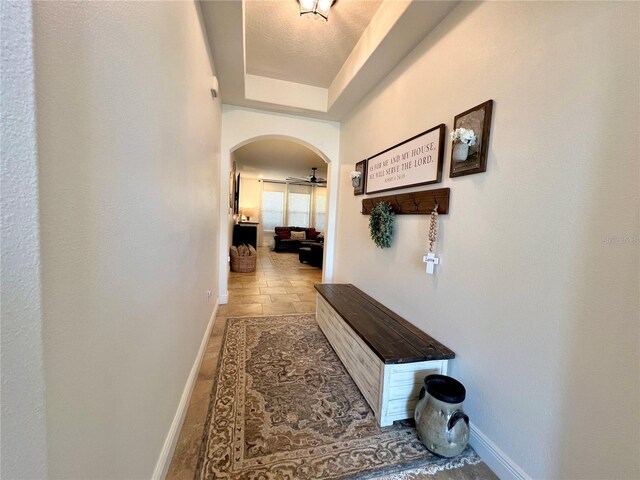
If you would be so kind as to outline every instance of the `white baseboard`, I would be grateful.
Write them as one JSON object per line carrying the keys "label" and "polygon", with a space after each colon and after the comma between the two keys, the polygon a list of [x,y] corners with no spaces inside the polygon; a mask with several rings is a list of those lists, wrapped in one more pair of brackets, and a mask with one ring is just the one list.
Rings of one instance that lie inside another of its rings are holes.
{"label": "white baseboard", "polygon": [[197,355],[186,383],[175,415],[166,438],[152,476],[152,480],[161,480],[165,478],[173,456],[176,445],[187,411],[193,389],[195,385],[200,368],[219,306],[217,301],[207,326]]}
{"label": "white baseboard", "polygon": [[222,294],[221,292],[219,299],[219,303],[220,305],[227,304],[229,295],[228,296],[228,291]]}
{"label": "white baseboard", "polygon": [[500,479],[504,480],[508,479],[527,480],[532,479],[509,457],[493,442],[470,421],[470,437],[469,443],[473,447],[483,460]]}

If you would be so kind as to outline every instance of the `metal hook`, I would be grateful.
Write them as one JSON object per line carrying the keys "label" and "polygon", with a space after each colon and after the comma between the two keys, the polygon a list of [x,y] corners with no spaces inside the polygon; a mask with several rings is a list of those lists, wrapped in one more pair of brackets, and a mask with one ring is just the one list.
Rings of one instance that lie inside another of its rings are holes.
{"label": "metal hook", "polygon": [[434,200],[435,206],[434,208],[437,212],[439,208],[439,204],[436,198],[436,197],[434,193],[432,196],[433,198],[433,202]]}
{"label": "metal hook", "polygon": [[419,210],[419,205],[416,201],[415,197],[412,197],[412,202],[413,202],[415,207],[413,211],[416,212]]}

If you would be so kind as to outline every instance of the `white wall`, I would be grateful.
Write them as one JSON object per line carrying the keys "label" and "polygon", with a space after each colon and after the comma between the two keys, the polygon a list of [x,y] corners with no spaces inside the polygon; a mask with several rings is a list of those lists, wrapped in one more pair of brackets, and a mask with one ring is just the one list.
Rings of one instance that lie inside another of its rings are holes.
{"label": "white wall", "polygon": [[[639,420],[639,151],[639,50],[640,6],[636,3],[592,2],[462,3],[342,122],[340,189],[334,280],[353,283],[453,349],[457,355],[450,372],[467,386],[466,408],[476,427],[530,477],[538,478],[639,478]],[[443,186],[451,187],[451,214],[441,217],[437,251],[443,260],[434,277],[426,276],[421,258],[426,253],[428,217],[398,216],[392,248],[378,250],[368,236],[368,217],[359,214],[361,197],[353,197],[348,173],[356,162],[444,121],[450,131],[454,115],[491,98],[495,100],[487,173],[448,179],[450,149],[447,145]],[[506,472],[491,458],[492,466],[506,477]]]}
{"label": "white wall", "polygon": [[[325,261],[323,271],[323,278],[326,282],[332,278],[334,243],[332,236],[335,226],[338,188],[340,127],[338,123],[239,107],[230,105],[223,105],[222,114],[221,179],[222,177],[220,199],[228,198],[228,179],[233,151],[243,145],[257,139],[272,138],[295,141],[308,147],[328,162],[327,183],[328,190],[327,211],[327,233],[325,245]],[[221,302],[225,304],[227,299],[229,232],[220,231],[220,265],[227,265],[220,269],[219,285]],[[233,222],[228,207],[223,201],[220,206],[220,218],[227,218],[228,228],[232,228]]]}
{"label": "white wall", "polygon": [[241,173],[241,179],[239,205],[240,211],[245,215],[246,215],[253,211],[254,213],[251,217],[251,221],[259,221],[262,193],[262,186],[261,179],[247,175]]}
{"label": "white wall", "polygon": [[257,242],[258,246],[268,245],[263,243],[263,227],[261,221],[262,184],[259,178],[252,177],[241,173],[241,179],[239,205],[240,211],[247,216],[247,209],[255,210],[258,215],[252,215],[250,219],[251,222],[258,222]]}
{"label": "white wall", "polygon": [[[218,274],[220,105],[208,90],[212,71],[194,2],[34,2],[34,19],[38,129],[47,429],[50,477],[57,478],[151,478],[174,418],[216,300]],[[214,298],[208,303],[206,290],[214,291]]]}
{"label": "white wall", "polygon": [[45,478],[47,474],[45,409],[40,268],[37,163],[31,2],[17,1],[3,1],[1,5],[1,142],[2,146],[1,165],[2,172],[1,187],[1,332],[1,418],[0,477],[7,479],[31,478]]}

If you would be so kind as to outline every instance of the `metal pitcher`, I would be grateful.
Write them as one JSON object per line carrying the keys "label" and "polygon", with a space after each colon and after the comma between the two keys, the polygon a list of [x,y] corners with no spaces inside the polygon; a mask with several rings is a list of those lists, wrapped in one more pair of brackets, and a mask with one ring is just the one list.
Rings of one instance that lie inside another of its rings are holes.
{"label": "metal pitcher", "polygon": [[443,457],[453,457],[461,453],[466,447],[469,437],[469,419],[462,409],[462,404],[466,396],[466,391],[463,385],[454,378],[443,375],[428,375],[424,380],[424,386],[421,391],[414,415],[418,437],[428,450]]}

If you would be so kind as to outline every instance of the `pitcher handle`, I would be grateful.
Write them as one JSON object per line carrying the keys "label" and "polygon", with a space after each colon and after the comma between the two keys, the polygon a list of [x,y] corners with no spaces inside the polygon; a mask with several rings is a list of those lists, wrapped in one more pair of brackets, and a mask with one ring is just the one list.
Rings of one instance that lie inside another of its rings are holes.
{"label": "pitcher handle", "polygon": [[424,386],[420,389],[418,400],[422,400],[422,397],[423,399],[426,393],[426,390]]}
{"label": "pitcher handle", "polygon": [[468,426],[469,422],[469,417],[461,410],[456,410],[451,416],[448,421],[447,424],[447,430],[451,430],[456,424],[459,420],[463,419]]}

